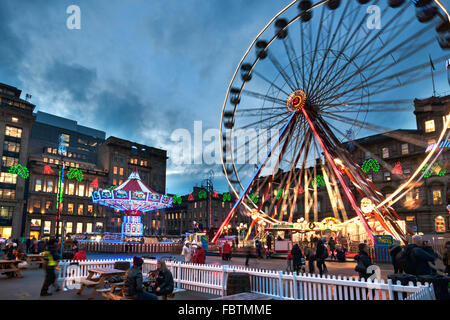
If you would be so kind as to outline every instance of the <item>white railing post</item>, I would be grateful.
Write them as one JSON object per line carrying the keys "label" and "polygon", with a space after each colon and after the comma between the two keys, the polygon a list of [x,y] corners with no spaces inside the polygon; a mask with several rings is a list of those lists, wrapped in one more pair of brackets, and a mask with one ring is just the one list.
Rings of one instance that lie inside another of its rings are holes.
{"label": "white railing post", "polygon": [[177,283],[177,288],[180,289],[181,289],[181,282],[182,278],[181,273],[182,275],[181,263],[182,262],[178,261]]}
{"label": "white railing post", "polygon": [[223,265],[222,266],[222,289],[221,296],[224,297],[222,296],[226,295],[227,285],[228,272],[227,267],[229,266]]}
{"label": "white railing post", "polygon": [[284,296],[283,286],[283,282],[282,278],[283,274],[281,270],[279,272],[279,295],[277,295],[281,298],[285,297]]}

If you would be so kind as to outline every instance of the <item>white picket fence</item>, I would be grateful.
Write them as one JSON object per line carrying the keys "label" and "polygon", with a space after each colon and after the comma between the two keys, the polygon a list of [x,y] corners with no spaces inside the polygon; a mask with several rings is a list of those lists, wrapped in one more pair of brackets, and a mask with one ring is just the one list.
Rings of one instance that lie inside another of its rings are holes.
{"label": "white picket fence", "polygon": [[[205,293],[218,296],[226,295],[228,275],[232,272],[244,272],[250,274],[251,286],[251,292],[271,296],[278,299],[297,300],[401,300],[425,300],[434,299],[434,293],[432,287],[427,284],[422,285],[419,281],[415,286],[411,283],[405,287],[399,283],[393,284],[391,280],[385,281],[361,281],[355,278],[338,277],[329,275],[321,277],[319,275],[299,274],[256,269],[237,266],[217,265],[203,265],[184,263],[177,261],[166,261],[167,266],[171,270],[176,287],[192,291]],[[64,261],[60,263],[58,278],[64,288],[70,288],[81,279],[88,276],[88,270],[103,267],[113,267],[115,261],[128,261],[132,264],[132,259],[122,259],[118,260],[91,260],[79,262],[76,267],[68,267],[76,261]],[[144,259],[143,274],[156,269],[156,259]]]}

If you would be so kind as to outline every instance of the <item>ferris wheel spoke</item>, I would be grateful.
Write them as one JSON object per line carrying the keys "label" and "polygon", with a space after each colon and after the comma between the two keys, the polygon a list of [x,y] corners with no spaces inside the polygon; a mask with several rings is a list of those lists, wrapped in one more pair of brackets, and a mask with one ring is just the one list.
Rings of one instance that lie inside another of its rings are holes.
{"label": "ferris wheel spoke", "polygon": [[[398,18],[402,15],[406,7],[401,10],[388,21],[386,25],[377,32],[375,36],[365,38],[365,41],[360,45],[356,51],[348,60],[342,68],[338,72],[334,73],[332,77],[323,84],[319,90],[320,92],[327,87],[337,79],[338,79],[343,71],[348,68],[348,67],[357,57],[359,55],[364,52],[364,50],[368,48],[368,43],[371,43],[379,37],[387,29],[388,29],[391,24]],[[362,68],[361,67],[359,72],[354,75],[355,76],[368,67],[366,66]],[[336,86],[338,86],[346,80],[344,80]],[[379,53],[376,52],[374,56],[375,56]],[[361,28],[359,26],[357,29]],[[373,64],[374,62],[370,63]],[[355,33],[352,34],[355,35]]]}
{"label": "ferris wheel spoke", "polygon": [[289,93],[288,93],[284,90],[275,84],[275,81],[271,81],[264,76],[260,73],[254,69],[253,68],[252,74],[254,74],[256,75],[263,80],[280,91],[281,92],[282,92],[287,96],[285,97],[289,96]]}
{"label": "ferris wheel spoke", "polygon": [[424,147],[424,141],[410,137],[410,135],[404,135],[396,132],[389,128],[388,128],[373,124],[371,124],[354,119],[335,114],[324,114],[323,117],[327,117],[340,122],[349,124],[354,125],[363,129],[367,129],[382,135],[393,138],[400,141],[408,142],[415,145],[420,147]]}
{"label": "ferris wheel spoke", "polygon": [[[290,64],[295,82],[297,88],[299,88],[300,87],[299,82],[297,78],[296,66],[294,66],[295,62],[295,58],[296,56],[294,51],[293,53],[293,48],[292,46],[292,50],[290,46],[289,47],[286,39],[283,39],[283,42],[286,53],[289,60],[289,64]],[[288,37],[289,39],[289,35],[287,35],[287,39]]]}
{"label": "ferris wheel spoke", "polygon": [[272,63],[275,68],[278,72],[283,78],[286,84],[290,87],[292,91],[295,91],[296,89],[295,85],[291,80],[284,69],[279,62],[272,52],[269,52],[268,55],[269,59]]}
{"label": "ferris wheel spoke", "polygon": [[281,105],[284,106],[286,105],[286,101],[275,97],[252,91],[244,89],[244,90],[240,91],[242,92],[242,94],[265,101],[268,101],[276,103]]}

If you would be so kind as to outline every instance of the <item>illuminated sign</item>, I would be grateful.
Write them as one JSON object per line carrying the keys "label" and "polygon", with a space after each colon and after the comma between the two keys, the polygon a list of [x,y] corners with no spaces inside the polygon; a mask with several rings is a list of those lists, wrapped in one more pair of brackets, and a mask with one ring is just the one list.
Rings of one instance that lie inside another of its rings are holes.
{"label": "illuminated sign", "polygon": [[321,223],[326,225],[333,224],[339,224],[343,223],[338,219],[333,217],[328,217],[324,218],[321,222]]}
{"label": "illuminated sign", "polygon": [[372,212],[375,207],[372,200],[366,197],[361,200],[361,209],[363,213],[367,214]]}
{"label": "illuminated sign", "polygon": [[278,229],[292,229],[294,228],[294,224],[275,224],[271,226],[273,227],[271,228]]}
{"label": "illuminated sign", "polygon": [[375,238],[375,246],[380,247],[389,247],[393,245],[393,237],[390,235],[376,235]]}

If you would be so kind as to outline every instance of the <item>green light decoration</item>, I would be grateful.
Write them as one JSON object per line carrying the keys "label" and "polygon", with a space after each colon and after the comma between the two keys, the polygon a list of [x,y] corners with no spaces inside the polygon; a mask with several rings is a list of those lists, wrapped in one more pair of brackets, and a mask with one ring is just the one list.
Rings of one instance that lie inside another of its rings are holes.
{"label": "green light decoration", "polygon": [[257,204],[259,200],[259,196],[257,194],[253,193],[250,195],[249,196],[249,197],[251,201],[249,201],[249,205],[250,204],[252,203]]}
{"label": "green light decoration", "polygon": [[279,200],[281,197],[283,195],[283,199],[286,199],[287,198],[287,194],[283,194],[285,195],[282,194],[284,193],[284,189],[280,189],[282,190],[277,190],[279,191],[275,190],[274,193],[275,195],[277,200]]}
{"label": "green light decoration", "polygon": [[118,186],[116,185],[112,185],[107,189],[112,190],[114,189]]}
{"label": "green light decoration", "polygon": [[84,176],[82,172],[82,171],[77,168],[70,168],[68,172],[67,173],[67,178],[70,179],[75,179],[80,182],[82,181]]}
{"label": "green light decoration", "polygon": [[441,169],[443,164],[440,162],[435,162],[431,168],[430,169],[426,169],[429,167],[429,164],[425,164],[422,170],[422,173],[426,173],[424,174],[424,178],[428,178],[432,176],[433,174],[433,173],[437,176],[445,176],[446,172],[446,170],[443,170]]}
{"label": "green light decoration", "polygon": [[27,179],[29,176],[29,171],[26,167],[21,165],[22,164],[17,164],[17,165],[10,168],[8,172],[12,174],[20,175],[22,178]]}
{"label": "green light decoration", "polygon": [[202,191],[199,191],[198,195],[199,199],[206,199],[207,197],[207,192],[204,190],[200,190]]}
{"label": "green light decoration", "polygon": [[315,185],[320,185],[325,186],[325,182],[323,177],[322,175],[318,175],[312,182],[313,187]]}
{"label": "green light decoration", "polygon": [[372,158],[363,162],[361,169],[364,173],[368,173],[371,168],[373,172],[378,172],[380,168],[380,165],[378,161]]}
{"label": "green light decoration", "polygon": [[223,202],[230,201],[231,201],[231,196],[229,192],[225,192],[227,193],[224,193],[222,198]]}
{"label": "green light decoration", "polygon": [[180,204],[182,203],[182,199],[181,196],[177,195],[175,195],[171,198],[173,199],[173,203],[176,204]]}

